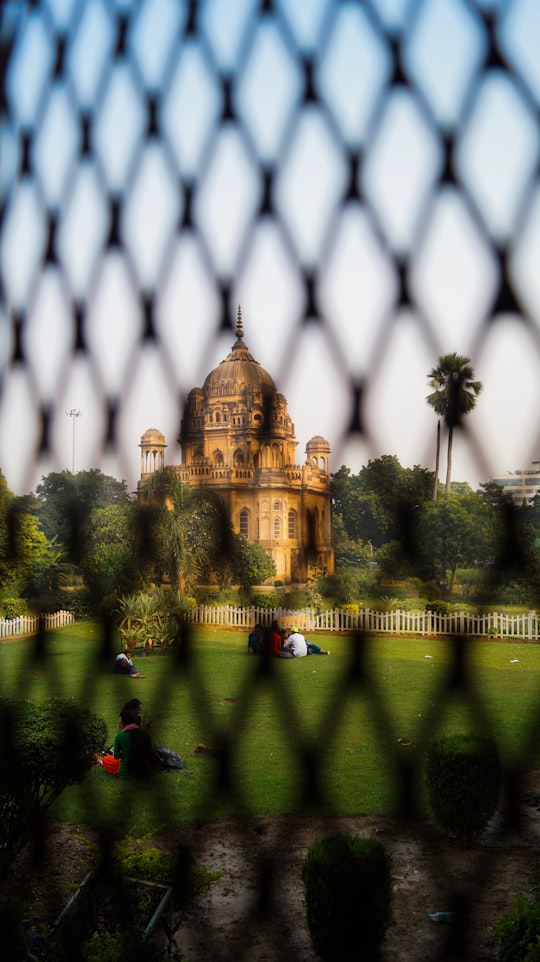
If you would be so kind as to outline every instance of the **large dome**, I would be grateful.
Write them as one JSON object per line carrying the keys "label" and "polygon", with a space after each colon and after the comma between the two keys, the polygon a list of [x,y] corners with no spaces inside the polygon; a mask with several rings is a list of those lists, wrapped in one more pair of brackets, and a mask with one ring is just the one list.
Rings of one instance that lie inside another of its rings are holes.
{"label": "large dome", "polygon": [[238,312],[236,332],[236,340],[229,355],[213,370],[209,373],[204,382],[203,389],[205,396],[214,396],[229,395],[233,393],[242,393],[247,388],[251,387],[267,396],[276,393],[275,382],[269,373],[256,361],[248,350],[243,338],[243,329],[241,311],[239,307]]}

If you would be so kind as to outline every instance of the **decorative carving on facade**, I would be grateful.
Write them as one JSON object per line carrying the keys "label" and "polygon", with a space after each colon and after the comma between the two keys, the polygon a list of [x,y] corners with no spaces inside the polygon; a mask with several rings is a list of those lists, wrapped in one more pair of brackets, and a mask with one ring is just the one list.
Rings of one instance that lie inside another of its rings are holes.
{"label": "decorative carving on facade", "polygon": [[[206,377],[203,387],[192,389],[188,396],[180,430],[181,464],[175,468],[183,484],[212,486],[222,496],[235,530],[261,545],[273,558],[276,565],[276,578],[286,583],[306,581],[315,571],[333,572],[329,455],[331,445],[321,436],[314,436],[306,446],[305,465],[296,464],[296,442],[294,425],[289,415],[285,397],[277,391],[273,379],[251,355],[245,343],[241,311],[237,315],[236,340],[229,355]],[[141,487],[151,473],[164,466],[165,437],[152,428],[141,437]]]}

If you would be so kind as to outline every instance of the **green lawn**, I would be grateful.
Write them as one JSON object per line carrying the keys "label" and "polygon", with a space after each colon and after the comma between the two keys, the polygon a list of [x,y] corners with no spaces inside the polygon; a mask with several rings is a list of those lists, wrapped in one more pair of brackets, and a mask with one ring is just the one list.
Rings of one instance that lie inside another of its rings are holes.
{"label": "green lawn", "polygon": [[[96,768],[81,786],[66,791],[53,810],[54,816],[100,826],[128,819],[131,832],[142,833],[177,824],[247,814],[261,816],[295,812],[341,814],[391,813],[395,807],[394,784],[405,760],[421,771],[426,744],[435,734],[460,729],[489,731],[497,740],[505,763],[525,770],[540,767],[539,714],[540,645],[466,642],[465,689],[451,686],[452,647],[447,640],[375,637],[361,659],[353,658],[355,641],[341,636],[316,637],[319,644],[332,649],[332,657],[314,656],[295,661],[273,659],[267,674],[262,659],[246,656],[246,634],[198,628],[185,665],[178,663],[173,653],[155,652],[136,663],[147,676],[139,681],[114,675],[110,661],[99,667],[100,638],[95,625],[79,624],[49,635],[46,658],[35,659],[32,639],[13,640],[0,645],[0,696],[41,698],[51,694],[73,697],[106,719],[111,743],[121,703],[136,694],[144,703],[144,716],[151,719],[154,742],[176,749],[186,761],[186,771],[158,775],[150,788],[121,782]],[[229,750],[230,769],[221,759],[196,755],[194,749],[199,744]]]}

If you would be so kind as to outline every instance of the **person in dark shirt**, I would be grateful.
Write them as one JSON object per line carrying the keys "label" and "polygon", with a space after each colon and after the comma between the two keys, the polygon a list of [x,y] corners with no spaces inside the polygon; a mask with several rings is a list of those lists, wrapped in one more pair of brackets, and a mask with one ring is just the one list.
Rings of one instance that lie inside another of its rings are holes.
{"label": "person in dark shirt", "polygon": [[150,737],[147,729],[139,726],[136,721],[136,717],[132,711],[123,709],[121,715],[123,727],[121,731],[117,732],[114,739],[113,752],[115,759],[120,759],[119,777],[123,779],[134,777],[147,777],[156,767],[156,761]]}
{"label": "person in dark shirt", "polygon": [[261,625],[258,622],[254,627],[253,631],[248,635],[248,654],[260,654],[263,649],[263,630]]}

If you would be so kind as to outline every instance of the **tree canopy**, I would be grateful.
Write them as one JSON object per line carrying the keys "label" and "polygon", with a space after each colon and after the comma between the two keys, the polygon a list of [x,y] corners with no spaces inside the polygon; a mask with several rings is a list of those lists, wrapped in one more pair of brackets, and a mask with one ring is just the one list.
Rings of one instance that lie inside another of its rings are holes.
{"label": "tree canopy", "polygon": [[60,552],[54,538],[49,541],[40,527],[37,518],[27,511],[28,503],[25,499],[16,498],[8,488],[5,477],[0,472],[0,589],[5,595],[22,596],[47,586],[53,579],[52,571],[58,564]]}
{"label": "tree canopy", "polygon": [[331,478],[331,490],[334,518],[341,525],[350,541],[368,543],[375,549],[392,540],[408,542],[410,528],[419,505],[432,496],[433,474],[421,467],[403,468],[395,455],[385,455],[378,459],[370,461],[354,476],[348,467],[342,466]]}
{"label": "tree canopy", "polygon": [[37,498],[36,513],[41,527],[48,539],[55,538],[64,547],[66,561],[79,566],[84,555],[89,531],[89,521],[93,511],[98,508],[104,508],[110,505],[126,505],[132,501],[128,492],[126,482],[103,474],[98,468],[73,474],[68,471],[57,473],[53,472],[43,477],[36,489]]}
{"label": "tree canopy", "polygon": [[466,483],[453,483],[447,496],[441,500],[433,500],[432,491],[433,475],[421,468],[406,469],[391,455],[371,461],[355,475],[344,465],[332,476],[336,569],[341,577],[354,569],[375,564],[380,578],[397,579],[415,577],[447,593],[452,591],[458,569],[475,569],[481,573],[486,595],[500,596],[505,584],[519,585],[521,595],[533,598],[540,592],[540,494],[530,504],[517,507],[510,496],[497,484],[489,482],[474,493]]}

